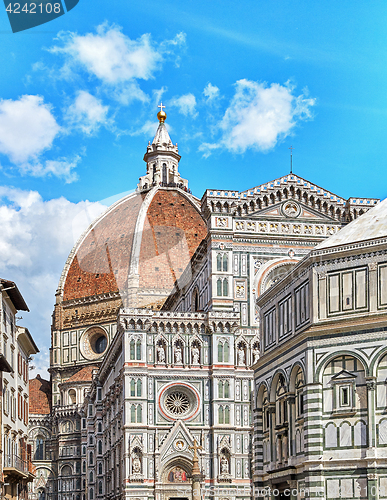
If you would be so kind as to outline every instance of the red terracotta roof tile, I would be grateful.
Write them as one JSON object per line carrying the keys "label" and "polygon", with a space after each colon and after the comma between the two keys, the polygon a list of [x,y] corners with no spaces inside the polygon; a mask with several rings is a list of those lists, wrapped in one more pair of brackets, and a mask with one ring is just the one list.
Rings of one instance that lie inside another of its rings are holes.
{"label": "red terracotta roof tile", "polygon": [[45,380],[40,377],[38,374],[37,377],[29,381],[29,414],[50,414],[51,410],[51,397],[52,393],[50,381]]}
{"label": "red terracotta roof tile", "polygon": [[92,381],[92,372],[99,368],[96,366],[86,366],[79,371],[77,372],[64,382],[67,382],[65,383],[72,382],[83,382],[83,381],[87,382]]}

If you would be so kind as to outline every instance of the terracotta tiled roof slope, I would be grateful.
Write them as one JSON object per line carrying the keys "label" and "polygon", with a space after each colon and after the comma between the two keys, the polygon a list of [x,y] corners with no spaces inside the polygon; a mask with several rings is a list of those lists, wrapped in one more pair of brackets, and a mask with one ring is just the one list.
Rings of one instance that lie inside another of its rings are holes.
{"label": "terracotta tiled roof slope", "polygon": [[73,375],[67,380],[65,381],[66,383],[71,382],[91,382],[92,380],[92,374],[93,370],[97,370],[99,368],[96,366],[86,366],[79,371]]}
{"label": "terracotta tiled roof slope", "polygon": [[52,393],[50,381],[42,379],[39,374],[37,377],[29,381],[29,414],[50,414],[51,410],[51,393]]}

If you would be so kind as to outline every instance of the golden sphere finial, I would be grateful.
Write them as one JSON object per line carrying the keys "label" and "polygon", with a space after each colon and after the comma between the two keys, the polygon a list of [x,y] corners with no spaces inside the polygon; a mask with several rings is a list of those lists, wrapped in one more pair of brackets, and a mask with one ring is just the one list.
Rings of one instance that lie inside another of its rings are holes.
{"label": "golden sphere finial", "polygon": [[167,117],[167,115],[163,110],[163,108],[165,108],[165,106],[163,106],[162,101],[158,108],[162,109],[158,112],[157,117],[158,118],[160,123],[166,122],[165,121]]}

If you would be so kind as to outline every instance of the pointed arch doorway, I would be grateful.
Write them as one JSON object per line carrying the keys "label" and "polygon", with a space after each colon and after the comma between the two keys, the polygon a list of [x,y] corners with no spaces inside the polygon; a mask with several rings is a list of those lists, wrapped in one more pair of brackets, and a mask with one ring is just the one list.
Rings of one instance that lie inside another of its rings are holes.
{"label": "pointed arch doorway", "polygon": [[191,479],[192,469],[192,465],[189,460],[182,457],[171,462],[165,467],[161,477],[161,494],[160,496],[161,500],[192,500],[192,483]]}

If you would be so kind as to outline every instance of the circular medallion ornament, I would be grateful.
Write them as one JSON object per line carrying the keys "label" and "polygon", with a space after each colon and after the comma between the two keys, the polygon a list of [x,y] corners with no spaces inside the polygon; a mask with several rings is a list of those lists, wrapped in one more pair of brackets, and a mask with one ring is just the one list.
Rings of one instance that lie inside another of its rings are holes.
{"label": "circular medallion ornament", "polygon": [[183,383],[173,383],[163,388],[159,396],[159,408],[161,413],[170,420],[182,419],[185,420],[190,419],[198,413],[200,406],[200,397],[196,390],[193,387]]}
{"label": "circular medallion ornament", "polygon": [[300,214],[301,208],[297,202],[293,201],[287,201],[283,203],[282,207],[282,211],[285,216],[291,218],[298,217]]}
{"label": "circular medallion ornament", "polygon": [[106,350],[108,345],[108,337],[106,332],[103,328],[99,327],[93,327],[86,330],[83,333],[80,340],[80,349],[82,354],[86,359],[93,360],[98,358],[102,356]]}
{"label": "circular medallion ornament", "polygon": [[181,439],[177,439],[174,444],[174,448],[178,451],[182,451],[186,449],[186,443]]}

